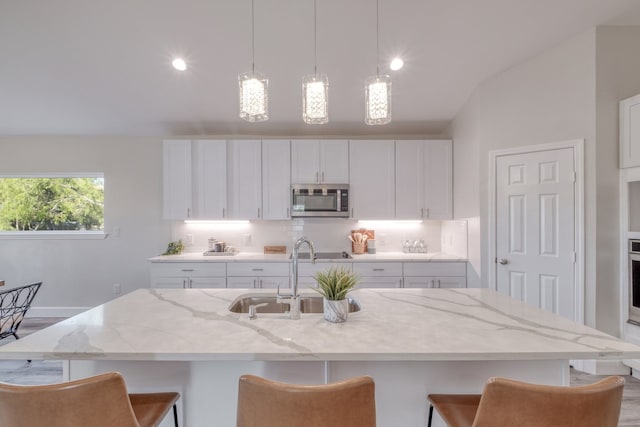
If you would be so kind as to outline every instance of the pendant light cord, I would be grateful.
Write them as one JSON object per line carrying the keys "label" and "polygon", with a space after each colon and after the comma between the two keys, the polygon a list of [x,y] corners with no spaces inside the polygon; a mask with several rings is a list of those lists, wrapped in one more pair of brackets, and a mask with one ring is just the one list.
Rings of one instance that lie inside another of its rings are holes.
{"label": "pendant light cord", "polygon": [[254,0],[252,0],[251,5],[251,21],[252,29],[251,33],[252,41],[252,74],[255,74],[255,43],[254,28],[255,24],[254,19]]}
{"label": "pendant light cord", "polygon": [[379,0],[376,0],[376,64],[377,76],[379,76]]}
{"label": "pendant light cord", "polygon": [[317,76],[317,11],[316,0],[314,0],[314,75]]}

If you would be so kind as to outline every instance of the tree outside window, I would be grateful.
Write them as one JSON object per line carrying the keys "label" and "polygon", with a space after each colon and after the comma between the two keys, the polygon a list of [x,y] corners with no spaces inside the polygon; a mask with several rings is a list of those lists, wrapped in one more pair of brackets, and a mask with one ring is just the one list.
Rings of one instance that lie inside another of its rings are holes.
{"label": "tree outside window", "polygon": [[104,231],[104,179],[102,175],[94,174],[93,176],[35,177],[0,177],[0,232],[69,231]]}

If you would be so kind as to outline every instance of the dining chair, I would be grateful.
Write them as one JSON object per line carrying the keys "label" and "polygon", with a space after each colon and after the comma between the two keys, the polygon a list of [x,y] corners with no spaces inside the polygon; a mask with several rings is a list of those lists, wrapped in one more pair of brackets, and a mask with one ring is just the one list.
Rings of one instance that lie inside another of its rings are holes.
{"label": "dining chair", "polygon": [[0,383],[0,426],[23,427],[45,426],[50,427],[69,427],[80,426],[103,427],[157,427],[169,411],[173,406],[174,424],[178,427],[176,402],[180,397],[179,393],[173,392],[134,394],[128,394],[124,379],[120,373],[114,372],[58,384],[28,386]]}
{"label": "dining chair", "polygon": [[502,378],[489,378],[481,395],[429,394],[428,398],[430,405],[427,426],[431,426],[434,407],[449,427],[497,427],[504,426],[533,427],[616,427],[619,419],[624,381],[623,377],[611,376],[592,384],[572,387],[541,385],[533,384]]}
{"label": "dining chair", "polygon": [[31,305],[34,298],[43,282],[39,282],[6,290],[0,292],[0,340],[12,336],[16,339],[19,339],[17,331]]}
{"label": "dining chair", "polygon": [[376,427],[375,388],[373,378],[366,376],[352,378],[333,383],[321,385],[299,385],[277,382],[251,375],[240,376],[237,409],[237,427],[327,427]]}

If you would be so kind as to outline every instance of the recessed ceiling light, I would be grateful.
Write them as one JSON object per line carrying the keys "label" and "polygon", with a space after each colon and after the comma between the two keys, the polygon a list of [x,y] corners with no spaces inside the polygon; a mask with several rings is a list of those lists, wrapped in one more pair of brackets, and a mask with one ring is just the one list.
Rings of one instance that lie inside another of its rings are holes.
{"label": "recessed ceiling light", "polygon": [[175,58],[172,62],[172,66],[177,70],[181,71],[185,71],[187,69],[187,65],[185,61],[181,58]]}
{"label": "recessed ceiling light", "polygon": [[401,58],[397,57],[393,59],[390,64],[390,69],[394,71],[400,70],[403,66],[404,65],[404,61]]}

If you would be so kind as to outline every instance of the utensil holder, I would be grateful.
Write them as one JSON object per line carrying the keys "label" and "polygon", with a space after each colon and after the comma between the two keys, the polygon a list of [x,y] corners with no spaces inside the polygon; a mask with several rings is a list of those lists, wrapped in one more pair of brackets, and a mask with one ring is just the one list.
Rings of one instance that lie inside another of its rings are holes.
{"label": "utensil holder", "polygon": [[353,254],[363,254],[365,251],[365,243],[363,242],[353,242],[352,247],[353,245]]}

